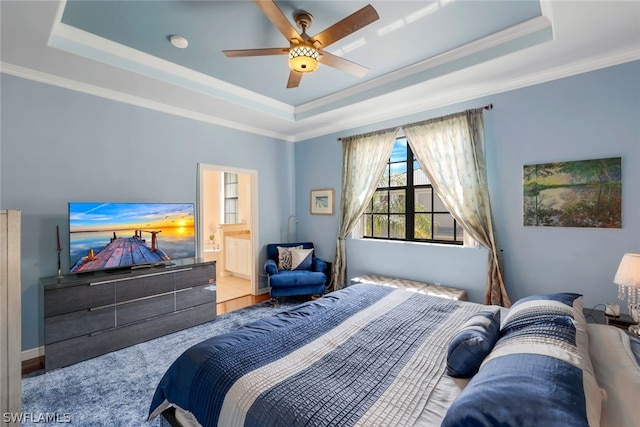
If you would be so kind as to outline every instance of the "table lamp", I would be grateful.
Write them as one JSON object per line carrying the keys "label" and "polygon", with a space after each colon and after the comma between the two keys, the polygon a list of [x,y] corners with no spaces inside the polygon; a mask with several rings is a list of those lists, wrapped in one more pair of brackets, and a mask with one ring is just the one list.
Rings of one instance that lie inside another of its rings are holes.
{"label": "table lamp", "polygon": [[638,324],[640,317],[640,254],[625,253],[621,261],[615,276],[613,282],[618,285],[618,298],[624,299],[626,293],[629,313],[636,325],[630,326],[629,330],[636,335],[640,335],[640,327]]}

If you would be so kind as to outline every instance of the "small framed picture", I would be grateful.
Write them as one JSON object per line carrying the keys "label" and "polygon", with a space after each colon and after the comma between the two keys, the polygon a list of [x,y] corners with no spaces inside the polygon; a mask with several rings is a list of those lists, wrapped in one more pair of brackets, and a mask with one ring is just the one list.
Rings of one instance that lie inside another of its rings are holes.
{"label": "small framed picture", "polygon": [[334,215],[334,189],[319,189],[317,190],[311,190],[311,202],[310,206],[311,214]]}

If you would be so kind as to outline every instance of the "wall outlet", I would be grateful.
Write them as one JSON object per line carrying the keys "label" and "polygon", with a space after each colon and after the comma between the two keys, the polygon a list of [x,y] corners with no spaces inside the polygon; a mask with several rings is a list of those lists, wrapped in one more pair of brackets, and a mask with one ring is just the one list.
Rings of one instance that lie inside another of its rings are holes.
{"label": "wall outlet", "polygon": [[616,317],[620,316],[620,308],[618,304],[611,303],[607,303],[606,305],[605,303],[605,315]]}

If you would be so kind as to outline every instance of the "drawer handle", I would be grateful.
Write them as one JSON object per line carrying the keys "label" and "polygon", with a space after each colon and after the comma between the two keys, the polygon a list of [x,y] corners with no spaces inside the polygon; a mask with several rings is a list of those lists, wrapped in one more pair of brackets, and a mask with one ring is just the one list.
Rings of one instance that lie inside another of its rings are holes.
{"label": "drawer handle", "polygon": [[127,277],[115,279],[99,281],[97,282],[93,282],[89,283],[89,286],[93,286],[105,284],[118,282],[129,281],[138,279],[143,278],[157,276],[170,274],[187,271],[190,271],[194,268],[188,267],[186,268],[174,269],[166,271],[137,275],[131,277]]}
{"label": "drawer handle", "polygon": [[145,323],[158,318],[163,317],[175,315],[181,313],[188,311],[193,310],[194,307],[188,307],[183,309],[175,311],[168,313],[162,314],[132,322],[116,326],[116,327],[90,333],[88,336],[91,337],[105,333],[110,332],[130,326],[138,324]]}

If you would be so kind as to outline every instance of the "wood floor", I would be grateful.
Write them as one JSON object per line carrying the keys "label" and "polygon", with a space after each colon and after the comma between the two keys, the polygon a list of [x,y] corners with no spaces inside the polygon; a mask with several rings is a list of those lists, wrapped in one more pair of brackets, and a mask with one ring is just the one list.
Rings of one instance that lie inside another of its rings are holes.
{"label": "wood floor", "polygon": [[224,276],[216,278],[217,298],[217,315],[219,315],[264,301],[270,299],[269,294],[255,295],[251,295],[251,284],[249,280],[244,279],[233,276]]}

